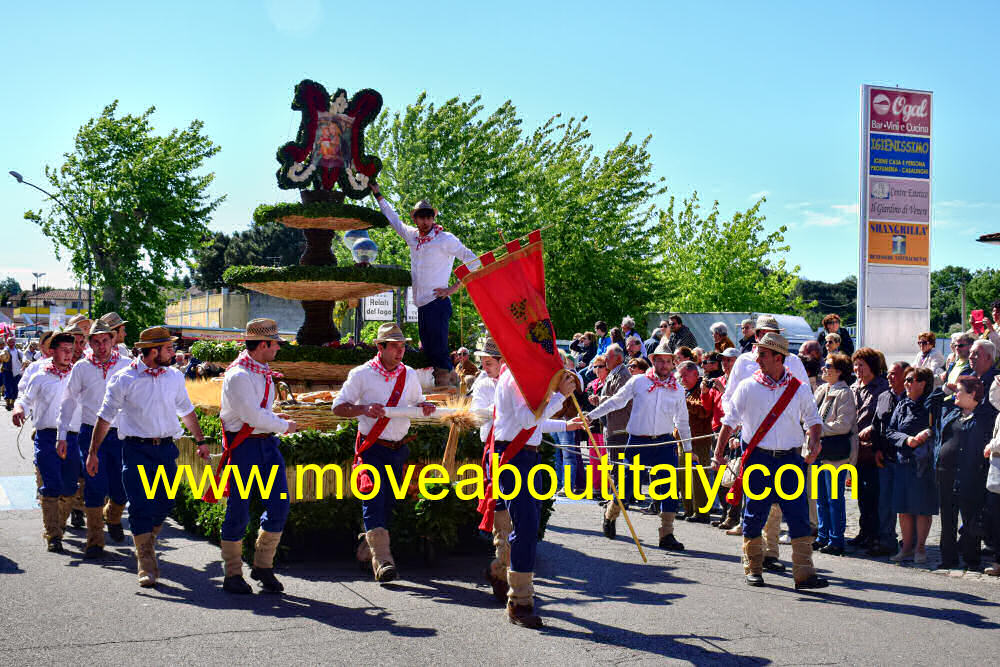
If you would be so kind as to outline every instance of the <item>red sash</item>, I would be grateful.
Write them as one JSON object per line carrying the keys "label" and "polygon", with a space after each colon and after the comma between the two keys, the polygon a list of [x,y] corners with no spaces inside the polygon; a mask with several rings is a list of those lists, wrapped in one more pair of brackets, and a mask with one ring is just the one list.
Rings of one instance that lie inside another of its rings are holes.
{"label": "red sash", "polygon": [[[496,503],[493,490],[491,474],[485,481],[485,493],[477,507],[477,511],[484,516],[478,528],[492,533]],[[498,467],[509,463],[514,456],[519,453],[536,430],[537,426],[520,430],[501,455]],[[493,459],[495,440],[495,406],[493,413],[494,423],[491,427],[484,450],[484,459],[483,466],[484,474]]]}
{"label": "red sash", "polygon": [[[231,460],[233,451],[252,433],[253,429],[251,425],[244,423],[231,442],[228,439],[227,432],[224,425],[222,430],[223,450],[218,467],[215,473],[216,486],[221,483],[223,472]],[[213,487],[209,485],[204,494],[202,500],[211,503],[216,503],[220,499],[215,495]],[[269,389],[272,381],[270,376],[266,376],[265,391],[260,407],[266,408],[269,395]],[[227,478],[225,487],[222,496],[229,497],[229,482]]]}
{"label": "red sash", "polygon": [[739,505],[742,499],[743,491],[743,477],[747,459],[759,443],[767,434],[787,407],[801,384],[799,380],[793,377],[784,391],[757,430],[748,444],[741,458],[739,473],[726,498],[727,502],[734,507]]}
{"label": "red sash", "polygon": [[[372,446],[380,436],[388,424],[390,418],[383,416],[377,420],[365,438],[364,442],[361,441],[360,424],[355,445],[355,455],[352,465],[352,470],[361,464],[361,454]],[[406,373],[405,366],[395,382],[389,398],[385,407],[396,407],[404,390]],[[358,490],[364,494],[370,493],[374,485],[369,473],[363,472],[359,475],[358,484]]]}

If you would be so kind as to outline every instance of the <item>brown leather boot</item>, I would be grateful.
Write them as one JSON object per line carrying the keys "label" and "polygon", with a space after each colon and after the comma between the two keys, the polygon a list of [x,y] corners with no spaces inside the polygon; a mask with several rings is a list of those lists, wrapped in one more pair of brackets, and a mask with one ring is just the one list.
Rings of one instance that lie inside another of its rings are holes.
{"label": "brown leather boot", "polygon": [[84,558],[89,559],[95,559],[103,556],[105,543],[104,536],[104,525],[102,508],[98,507],[89,507],[85,510],[87,537]]}
{"label": "brown leather boot", "polygon": [[509,590],[509,585],[507,581],[507,572],[510,560],[510,550],[509,537],[513,529],[509,511],[499,511],[494,514],[493,537],[493,542],[495,549],[495,558],[486,572],[486,577],[492,588],[494,597],[500,602],[506,602]]}
{"label": "brown leather boot", "polygon": [[762,574],[763,570],[764,546],[762,537],[759,536],[755,538],[748,538],[744,537],[743,544],[742,560],[747,584],[753,586],[765,586]]}
{"label": "brown leather boot", "polygon": [[541,618],[534,612],[533,595],[533,572],[516,572],[508,570],[508,581],[510,588],[508,595],[507,613],[509,621],[513,624],[533,629],[541,628],[543,623]]}
{"label": "brown leather boot", "polygon": [[275,593],[283,592],[284,587],[276,578],[273,573],[273,561],[282,533],[278,532],[270,532],[260,529],[256,543],[254,562],[251,572],[251,578],[259,582],[264,591]]}
{"label": "brown leather boot", "polygon": [[43,527],[43,538],[46,542],[48,551],[59,553],[63,551],[61,540],[63,533],[63,525],[60,521],[60,516],[59,498],[55,497],[42,497],[40,503],[42,511]]}
{"label": "brown leather boot", "polygon": [[104,519],[109,536],[117,543],[121,543],[125,539],[124,530],[122,524],[122,518],[125,506],[114,502],[109,499],[104,508]]}
{"label": "brown leather boot", "polygon": [[375,578],[379,583],[387,583],[392,581],[396,578],[398,573],[390,549],[390,536],[388,530],[384,528],[376,528],[366,532],[366,537],[372,556],[372,567]]}

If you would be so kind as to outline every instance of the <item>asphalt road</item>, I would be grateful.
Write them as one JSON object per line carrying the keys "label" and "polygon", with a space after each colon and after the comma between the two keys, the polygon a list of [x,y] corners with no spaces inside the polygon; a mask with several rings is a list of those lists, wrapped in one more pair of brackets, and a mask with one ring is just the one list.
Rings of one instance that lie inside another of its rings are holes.
{"label": "asphalt road", "polygon": [[[401,563],[401,580],[382,587],[350,562],[295,564],[277,572],[287,588],[284,596],[233,597],[222,592],[218,548],[171,525],[164,530],[161,583],[155,590],[138,589],[130,539],[99,564],[81,560],[84,531],[68,531],[65,556],[44,552],[39,510],[16,509],[0,504],[0,665],[71,662],[128,664],[166,661],[199,664],[276,662],[354,664],[364,663],[559,664],[710,662],[765,664],[993,664],[1000,644],[1000,580],[976,574],[940,572],[860,558],[817,555],[816,563],[834,585],[809,595],[794,592],[790,574],[766,576],[766,589],[745,587],[738,555],[741,541],[705,525],[678,524],[678,536],[689,548],[684,554],[668,554],[656,549],[656,518],[632,514],[651,561],[643,565],[620,520],[618,540],[609,541],[600,534],[599,509],[592,503],[560,503],[538,552],[537,602],[547,626],[540,632],[510,626],[480,577],[487,558],[451,557],[429,567]],[[20,459],[14,446],[15,431],[5,417],[0,429],[0,487],[17,487],[16,478],[32,474],[31,463]],[[25,433],[21,449],[30,457]],[[790,558],[789,547],[782,547],[782,558]]]}

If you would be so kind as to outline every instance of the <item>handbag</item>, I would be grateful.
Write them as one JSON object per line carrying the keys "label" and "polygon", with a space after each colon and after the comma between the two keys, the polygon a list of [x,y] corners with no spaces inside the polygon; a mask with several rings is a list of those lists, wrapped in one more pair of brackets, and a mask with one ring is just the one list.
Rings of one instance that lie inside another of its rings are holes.
{"label": "handbag", "polygon": [[1000,455],[992,455],[990,459],[990,464],[986,482],[986,489],[993,493],[1000,494]]}
{"label": "handbag", "polygon": [[741,463],[741,459],[737,457],[729,459],[722,476],[721,486],[728,488],[732,487],[738,476]]}

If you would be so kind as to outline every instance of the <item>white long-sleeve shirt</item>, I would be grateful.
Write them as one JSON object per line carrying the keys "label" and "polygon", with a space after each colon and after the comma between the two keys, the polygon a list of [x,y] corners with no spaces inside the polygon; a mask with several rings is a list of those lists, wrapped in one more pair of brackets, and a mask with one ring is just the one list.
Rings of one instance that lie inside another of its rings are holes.
{"label": "white long-sleeve shirt", "polygon": [[119,417],[118,426],[119,437],[162,438],[176,438],[184,434],[177,417],[183,417],[193,412],[194,408],[187,394],[183,373],[172,367],[165,368],[164,372],[155,377],[146,372],[147,368],[141,359],[136,359],[109,379],[103,401],[97,416],[112,424]]}
{"label": "white long-sleeve shirt", "polygon": [[19,406],[30,416],[31,412],[30,407],[26,401],[26,390],[27,384],[34,375],[41,369],[43,365],[48,359],[46,356],[31,363],[23,372],[18,383],[18,397],[15,401],[15,407]]}
{"label": "white long-sleeve shirt", "polygon": [[[395,377],[388,380],[370,366],[370,361],[350,370],[348,377],[332,405],[331,410],[342,404],[358,405],[369,404],[386,405],[396,381]],[[404,388],[397,405],[401,407],[411,407],[423,402],[424,398],[420,383],[415,371],[407,365]],[[379,438],[389,441],[397,441],[403,438],[409,430],[410,418],[397,417],[389,419],[388,423]],[[358,416],[359,431],[363,437],[368,434],[377,420],[363,415]]]}
{"label": "white long-sleeve shirt", "polygon": [[[769,450],[783,450],[801,447],[804,436],[803,423],[807,429],[822,422],[812,395],[808,382],[802,382],[789,404],[772,427],[757,446]],[[745,443],[750,441],[763,421],[785,390],[785,386],[772,390],[751,378],[740,384],[734,392],[731,403],[731,410],[724,415],[721,423],[732,428],[742,427],[742,436]]]}
{"label": "white long-sleeve shirt", "polygon": [[[486,416],[486,418],[480,428],[480,436],[483,443],[487,442],[490,430],[493,424],[493,413],[496,389],[499,378],[494,379],[483,373],[477,379],[473,386],[470,410]],[[544,433],[566,431],[567,421],[555,419],[544,419],[539,428]]]}
{"label": "white long-sleeve shirt", "polygon": [[403,224],[392,206],[381,196],[378,200],[380,208],[394,229],[406,243],[410,250],[412,287],[415,305],[419,307],[432,302],[435,298],[434,289],[448,287],[450,275],[456,258],[464,264],[477,259],[477,255],[470,250],[454,235],[446,231],[440,231],[433,239],[418,247],[419,230],[414,226]]}
{"label": "white long-sleeve shirt", "polygon": [[676,380],[672,386],[659,387],[650,391],[654,383],[644,374],[634,376],[619,390],[589,413],[590,419],[595,419],[622,408],[632,400],[631,414],[625,430],[631,435],[640,436],[662,436],[671,434],[676,429],[686,452],[692,450],[688,411],[683,387]]}
{"label": "white long-sleeve shirt", "polygon": [[505,370],[497,381],[495,397],[495,440],[508,442],[514,439],[521,430],[538,426],[525,444],[537,446],[541,441],[545,422],[560,410],[566,397],[558,392],[554,392],[543,409],[540,418],[536,418],[522,395],[512,374]]}
{"label": "white long-sleeve shirt", "polygon": [[[74,364],[62,402],[59,413],[59,440],[66,439],[67,431],[79,431],[81,424],[95,425],[98,411],[102,405],[108,380],[118,372],[129,366],[129,360],[120,358],[105,372],[84,357]],[[118,423],[113,421],[112,426],[117,427]]]}
{"label": "white long-sleeve shirt", "polygon": [[11,372],[14,377],[18,377],[22,375],[24,369],[23,366],[24,354],[16,345],[13,347],[6,347],[11,357],[10,364]]}
{"label": "white long-sleeve shirt", "polygon": [[[745,380],[751,377],[759,368],[756,349],[739,355],[733,366],[722,397],[722,404],[723,412],[727,415],[731,410],[732,397],[739,385]],[[796,355],[788,354],[785,358],[785,367],[808,388],[810,386],[809,377],[800,358]]]}
{"label": "white long-sleeve shirt", "polygon": [[[253,427],[253,434],[285,433],[288,429],[289,423],[275,414],[272,408],[276,393],[276,386],[266,375],[253,372],[241,366],[235,365],[226,371],[223,382],[220,414],[220,418],[226,431],[239,431],[246,423]],[[261,402],[264,396],[265,386],[270,383],[266,405],[261,408]]]}
{"label": "white long-sleeve shirt", "polygon": [[33,424],[36,430],[55,429],[59,426],[58,417],[63,395],[69,379],[69,372],[60,377],[44,368],[33,374],[26,384],[24,392],[24,404],[30,413]]}

